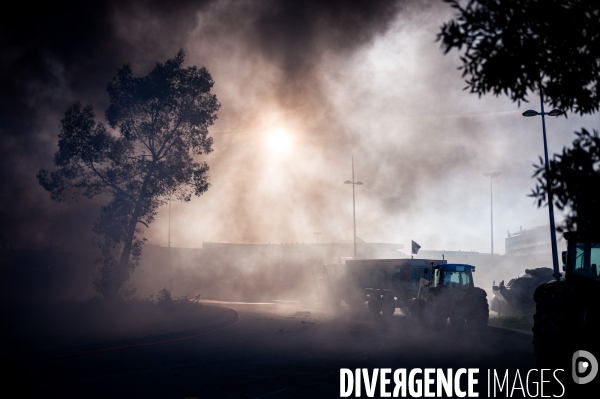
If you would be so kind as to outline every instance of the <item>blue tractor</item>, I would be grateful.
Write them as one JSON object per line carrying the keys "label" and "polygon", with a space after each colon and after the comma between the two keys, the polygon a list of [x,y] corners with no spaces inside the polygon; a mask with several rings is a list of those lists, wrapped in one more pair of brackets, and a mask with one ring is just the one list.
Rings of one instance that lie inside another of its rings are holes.
{"label": "blue tractor", "polygon": [[424,271],[425,278],[420,278],[419,289],[411,307],[411,314],[414,319],[423,324],[436,328],[441,328],[446,325],[449,318],[451,325],[457,327],[466,326],[478,329],[487,326],[489,315],[489,309],[485,290],[475,287],[473,278],[474,266],[463,264],[447,264],[433,265]]}

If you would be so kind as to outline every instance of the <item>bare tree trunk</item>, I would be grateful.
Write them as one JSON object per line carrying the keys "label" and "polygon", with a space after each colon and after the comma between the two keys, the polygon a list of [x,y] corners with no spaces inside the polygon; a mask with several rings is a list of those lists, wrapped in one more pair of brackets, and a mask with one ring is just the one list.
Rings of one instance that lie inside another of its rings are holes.
{"label": "bare tree trunk", "polygon": [[135,211],[127,229],[127,235],[124,241],[124,245],[120,260],[114,271],[111,287],[109,290],[111,297],[117,297],[120,289],[127,280],[128,276],[128,270],[130,257],[133,244],[133,240],[137,223],[137,216]]}
{"label": "bare tree trunk", "polygon": [[142,211],[143,203],[146,198],[146,188],[150,173],[149,173],[143,184],[131,218],[127,227],[126,235],[124,239],[124,245],[120,260],[113,272],[112,278],[108,290],[108,299],[115,299],[119,296],[119,291],[128,278],[128,272],[129,262],[133,245],[133,241],[137,224]]}

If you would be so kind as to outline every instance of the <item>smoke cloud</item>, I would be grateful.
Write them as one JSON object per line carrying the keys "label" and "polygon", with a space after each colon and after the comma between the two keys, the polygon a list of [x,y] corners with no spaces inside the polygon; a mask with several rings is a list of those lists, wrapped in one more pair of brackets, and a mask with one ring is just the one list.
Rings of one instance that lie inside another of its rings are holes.
{"label": "smoke cloud", "polygon": [[[200,247],[203,242],[279,243],[316,241],[314,231],[321,231],[320,241],[333,242],[352,239],[352,192],[343,182],[352,178],[351,160],[354,156],[355,179],[365,184],[356,188],[357,235],[367,242],[418,242],[426,249],[490,251],[490,181],[482,173],[496,171],[502,174],[494,180],[495,252],[503,253],[505,231],[547,224],[547,211],[536,207],[527,195],[533,186],[531,166],[542,153],[541,121],[519,115],[527,108],[539,108],[534,94],[521,108],[504,98],[478,98],[464,91],[457,54],[443,55],[435,38],[441,24],[452,17],[452,9],[439,1],[190,1],[127,1],[48,4],[31,11],[28,6],[2,17],[0,67],[1,194],[0,198],[2,245],[35,248],[52,246],[75,250],[89,245],[90,230],[103,199],[54,204],[34,179],[39,168],[50,166],[56,148],[59,122],[65,109],[75,100],[93,104],[100,121],[109,101],[104,87],[122,64],[129,62],[139,76],[184,48],[188,65],[206,66],[216,82],[214,90],[222,104],[217,124],[211,129],[215,151],[204,158],[211,167],[211,187],[206,194],[187,203],[171,203],[171,241],[175,247]],[[575,115],[547,121],[550,152],[557,152],[572,141],[575,129],[598,126],[598,115],[584,118]],[[168,211],[165,207],[145,234],[150,243],[167,246]]]}

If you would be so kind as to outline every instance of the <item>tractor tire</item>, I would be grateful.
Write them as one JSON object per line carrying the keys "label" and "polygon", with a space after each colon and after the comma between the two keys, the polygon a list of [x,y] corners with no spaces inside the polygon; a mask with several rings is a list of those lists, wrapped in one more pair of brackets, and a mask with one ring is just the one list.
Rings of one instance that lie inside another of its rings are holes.
{"label": "tractor tire", "polygon": [[376,314],[380,314],[382,310],[382,302],[381,298],[379,294],[370,294],[368,302],[368,308],[371,313]]}
{"label": "tractor tire", "polygon": [[565,281],[553,281],[538,286],[534,293],[534,300],[536,304],[536,311],[534,315],[534,323],[532,328],[534,356],[539,367],[544,368],[568,368],[574,350],[583,349],[582,343],[581,325],[578,321],[582,320],[585,313],[577,294],[582,292],[582,290],[577,291],[574,286]]}
{"label": "tractor tire", "polygon": [[397,306],[397,302],[393,295],[391,294],[385,294],[382,299],[382,303],[381,304],[382,308],[381,311],[383,315],[387,317],[391,317],[394,313]]}
{"label": "tractor tire", "polygon": [[414,299],[411,304],[410,309],[410,314],[412,319],[421,325],[425,325],[425,310],[426,304],[423,299]]}
{"label": "tractor tire", "polygon": [[568,340],[567,324],[568,320],[568,308],[563,306],[557,306],[536,304],[536,313],[534,314],[533,337],[534,356],[538,367],[551,367],[563,364],[564,365],[569,356],[569,351],[565,349],[565,344]]}
{"label": "tractor tire", "polygon": [[427,323],[430,326],[435,329],[441,329],[445,327],[448,316],[444,314],[440,313],[438,303],[438,301],[432,297],[429,297],[426,304],[425,314]]}
{"label": "tractor tire", "polygon": [[466,318],[466,322],[467,326],[476,329],[482,329],[486,327],[488,323],[489,317],[489,306],[487,300],[483,297],[477,296],[479,297],[473,298],[473,302],[471,310],[468,317]]}

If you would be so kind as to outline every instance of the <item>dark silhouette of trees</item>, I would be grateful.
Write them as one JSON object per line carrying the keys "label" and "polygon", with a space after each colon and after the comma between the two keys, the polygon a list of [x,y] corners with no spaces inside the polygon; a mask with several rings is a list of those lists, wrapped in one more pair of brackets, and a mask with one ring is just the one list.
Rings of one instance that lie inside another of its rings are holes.
{"label": "dark silhouette of trees", "polygon": [[500,0],[474,0],[461,7],[459,0],[444,0],[459,12],[456,17],[442,26],[438,38],[446,53],[453,49],[461,51],[462,71],[471,92],[481,95],[488,93],[508,95],[514,102],[527,101],[528,92],[542,90],[545,97],[553,107],[582,114],[592,113],[599,110],[600,98],[600,4],[597,0],[528,0],[522,1]]}
{"label": "dark silhouette of trees", "polygon": [[[444,0],[459,13],[455,18],[442,26],[438,38],[447,54],[452,48],[461,51],[462,70],[467,84],[466,88],[480,96],[487,93],[504,94],[516,102],[527,101],[528,92],[541,92],[553,107],[582,114],[591,114],[598,111],[600,103],[600,3],[595,0],[530,0],[522,1],[498,0],[472,0],[461,6],[459,0]],[[530,195],[536,199],[538,206],[547,205],[549,191],[557,207],[567,213],[564,225],[559,227],[559,231],[572,230],[585,231],[600,226],[600,201],[596,192],[600,184],[600,140],[596,131],[592,133],[583,128],[577,135],[572,148],[564,148],[562,154],[555,154],[547,172],[541,158],[534,175],[538,182]]]}
{"label": "dark silhouette of trees", "polygon": [[532,191],[531,196],[537,199],[538,207],[547,204],[548,198],[547,184],[550,183],[554,202],[558,208],[567,212],[564,224],[556,230],[563,231],[578,231],[584,233],[598,231],[600,224],[600,196],[598,192],[600,188],[600,137],[597,131],[590,132],[583,128],[581,132],[576,132],[577,137],[574,141],[572,148],[563,148],[562,154],[555,154],[553,158],[549,163],[550,167],[548,173],[541,158],[534,175],[537,179],[536,187]]}
{"label": "dark silhouette of trees", "polygon": [[147,227],[153,221],[159,207],[172,198],[188,202],[192,195],[201,196],[209,187],[208,174],[209,166],[204,162],[195,162],[193,157],[212,152],[212,138],[208,136],[208,127],[214,123],[220,104],[210,91],[214,83],[206,68],[183,67],[184,54],[181,50],[174,58],[157,64],[146,77],[134,77],[131,65],[124,65],[106,87],[111,101],[104,117],[114,132],[108,131],[104,124],[96,122],[92,107],[76,103],[67,110],[62,120],[57,152],[54,159],[55,171],[40,170],[37,176],[40,184],[51,194],[51,198],[57,201],[84,196],[90,198],[101,194],[111,196],[111,201],[101,209],[100,215],[93,228],[96,235],[94,242],[103,252],[98,262],[99,269],[94,285],[98,293],[107,299],[126,294],[128,288],[125,284],[138,263],[144,239],[139,236],[142,225]]}

